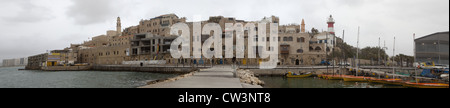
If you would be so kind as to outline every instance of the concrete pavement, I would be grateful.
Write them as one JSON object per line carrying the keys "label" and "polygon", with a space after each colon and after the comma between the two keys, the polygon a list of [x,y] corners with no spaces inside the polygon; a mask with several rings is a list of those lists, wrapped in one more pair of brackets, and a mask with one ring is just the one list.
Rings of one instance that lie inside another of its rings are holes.
{"label": "concrete pavement", "polygon": [[233,74],[234,70],[231,66],[223,65],[221,66],[215,66],[211,68],[206,69],[202,69],[198,72],[193,74],[193,75],[176,81],[168,82],[164,82],[145,86],[141,87],[143,88],[262,88],[261,86],[257,86],[245,84],[242,84],[239,79],[235,77],[234,72]]}

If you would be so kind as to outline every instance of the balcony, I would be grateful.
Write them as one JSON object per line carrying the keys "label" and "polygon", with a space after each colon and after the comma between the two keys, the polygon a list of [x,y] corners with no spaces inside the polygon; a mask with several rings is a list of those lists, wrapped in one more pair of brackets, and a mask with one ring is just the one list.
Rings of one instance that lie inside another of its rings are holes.
{"label": "balcony", "polygon": [[289,48],[290,50],[290,45],[284,44],[285,45],[280,45],[280,53],[283,54],[289,54],[290,52]]}

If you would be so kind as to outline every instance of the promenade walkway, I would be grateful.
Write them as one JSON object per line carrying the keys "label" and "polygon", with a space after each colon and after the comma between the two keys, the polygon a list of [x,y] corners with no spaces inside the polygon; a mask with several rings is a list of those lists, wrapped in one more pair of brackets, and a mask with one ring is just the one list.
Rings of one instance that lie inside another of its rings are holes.
{"label": "promenade walkway", "polygon": [[143,88],[263,88],[260,86],[255,86],[241,83],[239,78],[235,77],[234,73],[234,69],[231,66],[227,65],[218,65],[220,66],[215,66],[211,68],[206,69],[202,69],[198,72],[193,75],[176,81],[170,82],[164,82],[145,86],[141,87]]}

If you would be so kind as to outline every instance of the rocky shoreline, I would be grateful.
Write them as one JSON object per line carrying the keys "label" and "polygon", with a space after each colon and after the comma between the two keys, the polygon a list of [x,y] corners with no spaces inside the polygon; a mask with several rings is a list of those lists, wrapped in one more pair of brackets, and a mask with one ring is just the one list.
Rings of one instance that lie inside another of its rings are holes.
{"label": "rocky shoreline", "polygon": [[242,84],[243,83],[254,85],[259,85],[263,86],[265,83],[255,76],[254,72],[251,71],[246,69],[241,69],[237,70],[237,75],[239,78]]}

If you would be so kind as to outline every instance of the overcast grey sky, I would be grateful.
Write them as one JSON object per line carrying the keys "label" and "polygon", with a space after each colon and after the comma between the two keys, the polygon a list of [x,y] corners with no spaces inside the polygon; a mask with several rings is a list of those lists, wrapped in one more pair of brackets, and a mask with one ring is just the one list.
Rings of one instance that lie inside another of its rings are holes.
{"label": "overcast grey sky", "polygon": [[342,36],[342,30],[345,30],[345,41],[352,45],[356,46],[357,40],[357,26],[361,27],[360,47],[378,46],[378,37],[386,41],[386,44],[389,49],[388,54],[392,56],[393,39],[395,35],[398,39],[396,45],[396,54],[401,53],[409,55],[413,55],[413,32],[419,37],[438,32],[449,31],[449,0],[0,0],[0,59],[23,57],[46,52],[46,50],[61,49],[66,47],[73,43],[81,43],[91,37],[103,34],[108,30],[115,30],[115,21],[117,16],[121,16],[123,28],[130,26],[137,25],[141,19],[148,19],[163,14],[174,13],[181,17],[187,17],[190,22],[194,15],[201,15],[204,20],[211,16],[221,15],[227,17],[235,17],[242,20],[252,21],[259,20],[264,17],[274,15],[280,17],[280,24],[300,23],[302,18],[305,19],[307,30],[309,30],[313,27],[323,31],[327,28],[326,19],[331,13],[336,21],[335,29],[338,36]]}

